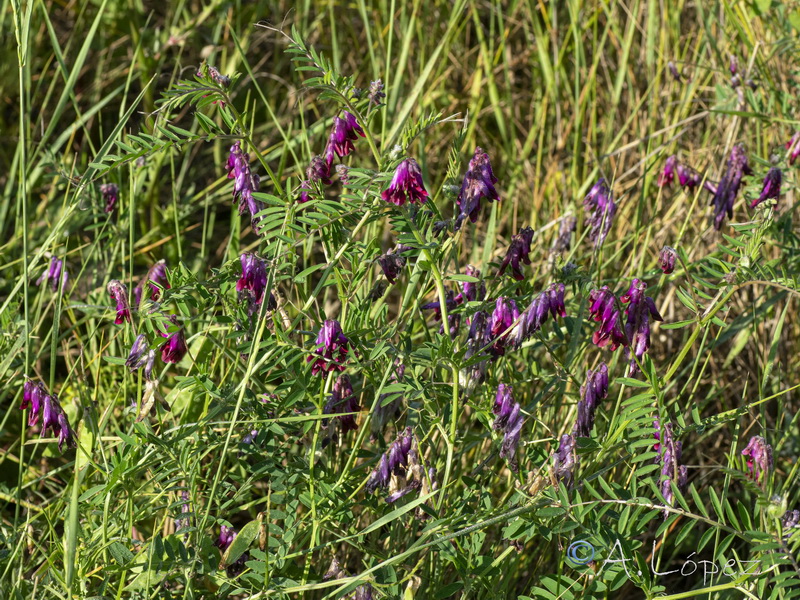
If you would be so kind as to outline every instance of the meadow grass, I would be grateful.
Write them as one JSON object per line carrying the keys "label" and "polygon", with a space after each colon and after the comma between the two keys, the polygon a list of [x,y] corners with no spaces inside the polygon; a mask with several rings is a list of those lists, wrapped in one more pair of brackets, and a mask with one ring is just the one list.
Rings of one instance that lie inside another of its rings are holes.
{"label": "meadow grass", "polygon": [[[100,0],[60,3],[6,1],[0,12],[7,52],[0,68],[4,96],[0,221],[0,394],[0,598],[654,598],[791,598],[800,594],[800,567],[788,512],[800,507],[797,485],[800,249],[793,218],[796,205],[790,140],[796,131],[798,8],[773,1],[735,2],[439,1],[268,2]],[[623,320],[629,305],[618,300],[637,277],[662,316],[633,374],[624,351],[593,344],[592,292],[608,285]],[[552,316],[520,344],[492,357],[518,323],[497,330],[491,344],[475,344],[468,329],[503,296],[525,308],[552,284],[564,284],[566,316]],[[658,184],[667,158],[673,154],[711,183],[725,179],[729,155],[742,143],[752,171],[735,197],[734,216],[715,231],[709,191]],[[323,151],[336,115],[354,111],[364,131],[331,185],[313,186],[310,203],[296,201],[310,161]],[[490,156],[500,202],[483,202],[478,219],[455,230],[456,199],[476,145]],[[339,372],[312,373],[318,332],[334,318],[350,342],[345,363],[357,408],[335,403]],[[75,433],[77,448],[58,447],[56,430],[27,425],[31,410],[20,411],[25,381],[39,382],[57,398]],[[566,468],[557,448],[580,417],[587,372],[609,367],[608,396],[599,401],[590,436],[577,437]],[[229,173],[229,148],[238,141],[259,181],[259,216],[240,215]],[[381,198],[404,156],[417,159],[428,201],[396,207]],[[602,176],[617,201],[607,238],[595,245],[582,201]],[[164,259],[168,286],[143,287],[145,300],[117,323],[108,284],[119,280],[127,300],[152,266]],[[530,259],[519,282],[498,271],[522,227],[533,228]],[[415,437],[387,488],[378,485],[380,460],[407,430]],[[239,288],[243,252],[263,260],[262,302]],[[771,446],[771,468],[755,481],[741,453],[755,435]],[[156,355],[151,377],[124,364],[139,333]],[[672,472],[656,444],[654,418],[683,444]],[[783,171],[780,199],[749,208],[772,165]],[[510,385],[521,416],[504,424],[494,398],[500,384]],[[397,243],[409,246],[392,285],[377,263]],[[467,264],[479,268],[487,296],[445,302],[478,280],[464,275]],[[162,343],[185,334],[187,351],[174,364],[162,361]],[[568,250],[552,251],[563,217],[578,219]],[[443,334],[430,304],[439,301],[442,320],[461,319],[456,337]],[[666,244],[678,252],[673,273],[661,273],[659,253]],[[59,259],[70,277],[36,282]],[[102,184],[118,185],[117,205],[107,214]],[[365,96],[377,78],[386,96],[378,106]],[[209,64],[233,80],[225,85],[208,73]],[[729,69],[731,54],[738,60],[738,86]],[[679,464],[687,466],[687,485],[679,484]]]}

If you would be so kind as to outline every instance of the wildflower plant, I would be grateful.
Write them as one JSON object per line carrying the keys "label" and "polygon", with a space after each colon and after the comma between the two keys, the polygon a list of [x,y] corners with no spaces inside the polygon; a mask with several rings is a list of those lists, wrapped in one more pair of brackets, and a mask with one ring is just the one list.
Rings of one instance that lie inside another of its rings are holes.
{"label": "wildflower plant", "polygon": [[[0,596],[63,598],[622,598],[689,597],[789,599],[799,587],[796,397],[800,255],[794,203],[799,142],[785,108],[795,96],[790,53],[776,51],[792,37],[796,18],[770,18],[761,3],[744,3],[717,24],[718,7],[692,6],[699,27],[678,27],[671,8],[639,5],[477,4],[462,0],[393,6],[338,3],[317,14],[298,6],[281,25],[264,20],[277,6],[262,0],[189,14],[168,3],[146,24],[123,2],[32,9],[13,1],[6,22],[16,30],[17,62],[0,79],[14,79],[1,120],[7,135],[0,306],[0,372],[4,375],[0,470]],[[687,579],[680,567],[692,557],[728,567]],[[575,554],[578,542],[592,546],[591,559]]]}

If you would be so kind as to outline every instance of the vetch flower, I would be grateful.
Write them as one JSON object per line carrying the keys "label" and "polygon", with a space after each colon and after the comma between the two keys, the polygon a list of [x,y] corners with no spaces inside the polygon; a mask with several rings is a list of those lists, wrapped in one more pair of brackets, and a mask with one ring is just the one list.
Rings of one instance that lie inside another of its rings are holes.
{"label": "vetch flower", "polygon": [[609,381],[608,376],[608,370],[606,364],[602,362],[596,371],[587,371],[587,378],[585,383],[581,388],[581,399],[578,404],[577,411],[577,419],[574,427],[573,434],[578,437],[589,437],[595,421],[595,411],[600,402],[607,398]]}
{"label": "vetch flower", "polygon": [[366,489],[369,494],[380,488],[388,488],[392,473],[399,475],[403,473],[408,463],[409,453],[412,447],[413,439],[411,427],[407,427],[396,439],[390,446],[388,450],[382,455],[377,466],[372,472],[366,484]]}
{"label": "vetch flower", "polygon": [[297,198],[297,202],[302,204],[310,201],[309,190],[310,192],[313,188],[309,180],[303,180],[300,186],[300,190],[299,194]]}
{"label": "vetch flower", "polygon": [[145,379],[152,380],[152,370],[154,366],[155,356],[155,351],[149,348],[148,340],[146,335],[139,334],[132,345],[129,355],[125,363],[132,373],[138,370],[139,368],[144,367],[144,371]]}
{"label": "vetch flower", "polygon": [[565,288],[564,284],[554,282],[534,298],[529,306],[523,311],[518,323],[512,331],[514,346],[518,348],[537,331],[538,331],[547,320],[550,314],[554,318],[567,316],[564,302]]}
{"label": "vetch flower", "polygon": [[100,185],[100,189],[103,199],[106,204],[104,210],[105,213],[109,213],[113,211],[118,200],[118,194],[119,190],[117,185],[113,183],[109,183]]}
{"label": "vetch flower", "polygon": [[511,264],[512,275],[515,280],[520,281],[524,280],[524,276],[520,267],[520,261],[524,264],[530,265],[531,263],[529,256],[531,249],[531,245],[534,233],[533,229],[529,227],[520,229],[519,233],[513,236],[505,258],[502,263],[499,274],[503,275],[507,267]]}
{"label": "vetch flower", "polygon": [[589,297],[589,305],[590,317],[595,321],[600,323],[600,327],[593,335],[593,343],[602,348],[609,344],[612,351],[620,345],[626,343],[625,335],[621,328],[619,312],[616,307],[616,298],[606,285],[598,289],[591,291]]}
{"label": "vetch flower", "polygon": [[[224,554],[231,545],[237,536],[235,529],[222,525],[220,529],[220,534],[214,544]],[[228,575],[232,577],[237,575],[244,570],[246,561],[249,560],[249,553],[245,552],[232,564],[226,567]]]}
{"label": "vetch flower", "polygon": [[570,434],[563,434],[560,439],[559,446],[557,450],[552,454],[552,468],[551,472],[554,479],[563,482],[567,487],[571,487],[574,476],[574,470],[577,464],[577,457],[575,449],[576,445],[576,439],[574,435]]}
{"label": "vetch flower", "polygon": [[349,341],[344,334],[338,321],[334,320],[326,320],[320,330],[316,340],[317,348],[312,355],[307,357],[307,362],[313,362],[312,373],[315,375],[321,371],[326,374],[331,371],[344,371],[347,357]]}
{"label": "vetch flower", "polygon": [[156,301],[160,298],[161,288],[166,289],[170,288],[167,278],[166,261],[162,258],[150,268],[144,278],[142,278],[134,289],[134,306],[140,306],[145,286],[149,284],[150,290],[150,299]]}
{"label": "vetch flower", "polygon": [[44,399],[47,394],[45,386],[42,382],[35,382],[32,380],[28,380],[24,383],[23,390],[23,400],[20,406],[20,410],[30,409],[28,417],[28,426],[32,427],[37,424],[41,411]]}
{"label": "vetch flower", "polygon": [[49,428],[53,435],[57,436],[59,451],[63,451],[64,443],[69,448],[77,448],[74,432],[70,426],[67,416],[60,404],[56,394],[48,395],[42,383],[34,383],[30,381],[25,383],[21,409],[31,408],[28,422],[29,426],[34,426],[38,421],[40,414],[42,419],[41,432],[41,437],[45,437]]}
{"label": "vetch flower", "polygon": [[261,304],[267,284],[267,273],[265,263],[254,254],[247,253],[243,253],[240,257],[242,270],[242,274],[237,282],[236,289],[240,296],[248,295],[253,299],[256,304]]}
{"label": "vetch flower", "polygon": [[365,133],[357,121],[356,117],[347,111],[344,111],[344,118],[339,117],[335,117],[333,127],[331,131],[325,151],[325,162],[327,165],[327,172],[330,173],[335,157],[343,158],[354,151],[354,146],[352,142],[358,139],[358,136],[364,137]]}
{"label": "vetch flower", "polygon": [[664,274],[669,274],[673,273],[675,266],[677,257],[677,253],[674,248],[665,245],[662,249],[659,256],[659,264],[661,269]]}
{"label": "vetch flower", "polygon": [[331,185],[330,172],[328,165],[321,156],[315,155],[311,160],[309,165],[306,170],[306,176],[308,181],[312,183],[318,182],[327,185]]}
{"label": "vetch flower", "polygon": [[481,271],[472,265],[467,265],[465,271],[465,275],[481,280],[478,282],[473,282],[465,281],[460,283],[461,289],[460,293],[455,298],[455,302],[462,305],[464,302],[483,301],[486,295],[486,287],[485,283],[481,278]]}
{"label": "vetch flower", "polygon": [[355,396],[351,381],[348,375],[343,373],[338,377],[334,383],[332,393],[323,409],[323,414],[352,413],[350,414],[342,414],[337,417],[342,426],[342,433],[345,434],[349,431],[358,429],[355,419],[355,414],[361,409]]}
{"label": "vetch flower", "polygon": [[792,166],[800,154],[800,130],[792,136],[785,146],[788,151],[788,164]]}
{"label": "vetch flower", "polygon": [[606,183],[605,179],[601,178],[590,190],[583,202],[586,215],[586,224],[590,227],[589,238],[598,246],[602,244],[606,238],[610,229],[617,207],[614,201],[612,192]]}
{"label": "vetch flower", "polygon": [[692,190],[696,187],[699,186],[703,179],[701,174],[691,167],[681,163],[677,165],[676,169],[680,186]]}
{"label": "vetch flower", "polygon": [[730,72],[732,76],[733,76],[737,75],[738,69],[738,61],[735,55],[731,54],[730,56],[729,67]]}
{"label": "vetch flower", "polygon": [[464,219],[468,217],[473,224],[477,221],[481,206],[481,199],[485,199],[489,202],[501,200],[494,186],[498,181],[493,172],[488,155],[480,147],[476,147],[473,157],[470,161],[457,200],[457,204],[459,208],[459,213],[455,223],[455,231],[459,230]]}
{"label": "vetch flower", "polygon": [[[179,363],[188,351],[186,344],[185,336],[183,327],[180,327],[178,330],[171,333],[165,332],[161,332],[162,337],[166,337],[167,341],[161,346],[161,353],[162,361],[166,363]],[[178,320],[173,314],[169,319],[172,324],[178,326]]]}
{"label": "vetch flower", "polygon": [[116,303],[116,315],[115,324],[121,324],[125,321],[131,322],[131,316],[130,307],[128,301],[128,296],[127,287],[118,280],[111,280],[106,287],[109,294]]}
{"label": "vetch flower", "polygon": [[677,156],[671,155],[666,159],[663,170],[659,175],[657,183],[659,187],[669,186],[673,181],[678,163]]}
{"label": "vetch flower", "polygon": [[384,86],[380,78],[376,80],[371,82],[369,88],[368,97],[370,102],[376,105],[380,104],[381,100],[387,95],[383,92]]}
{"label": "vetch flower", "polygon": [[[672,488],[673,482],[679,491],[684,491],[687,484],[688,474],[687,467],[680,464],[682,449],[682,443],[674,439],[671,423],[665,423],[660,429],[659,457],[662,468],[661,473],[662,478],[660,486],[662,495],[670,506],[674,504],[674,494]],[[668,516],[669,512],[665,510],[664,517]]]}
{"label": "vetch flower", "polygon": [[567,215],[559,219],[559,228],[557,236],[554,241],[550,251],[551,254],[560,254],[571,249],[572,236],[576,228],[577,220],[573,215]]}
{"label": "vetch flower", "polygon": [[486,358],[461,369],[459,373],[459,381],[467,396],[471,395],[477,387],[484,381],[487,368],[488,357],[482,350],[491,341],[490,324],[490,317],[487,312],[478,310],[472,317],[469,331],[466,342],[465,362],[469,362],[476,356]]}
{"label": "vetch flower", "polygon": [[45,270],[36,282],[36,286],[41,286],[45,282],[49,282],[53,291],[58,291],[59,285],[60,283],[65,288],[68,278],[68,274],[63,265],[63,261],[52,255],[49,267]]}
{"label": "vetch flower", "polygon": [[735,145],[732,150],[726,170],[721,179],[711,202],[714,208],[714,228],[719,231],[726,217],[733,218],[733,206],[742,184],[743,177],[751,173],[744,147],[740,145]]}
{"label": "vetch flower", "polygon": [[509,299],[501,296],[497,298],[491,320],[490,331],[491,337],[495,340],[490,352],[495,356],[503,356],[505,353],[505,347],[509,337],[508,331],[519,317],[519,311],[514,300]]}
{"label": "vetch flower", "polygon": [[394,249],[390,249],[387,253],[381,255],[376,259],[389,283],[394,284],[406,263],[406,259],[400,253],[412,249],[407,246],[401,245],[397,245]]}
{"label": "vetch flower", "polygon": [[522,427],[524,420],[519,403],[514,401],[512,393],[512,387],[504,384],[500,384],[496,396],[492,411],[495,416],[493,428],[505,432],[500,453],[501,458],[506,458],[509,468],[515,472],[519,469],[516,457],[516,453]]}
{"label": "vetch flower", "polygon": [[382,199],[401,207],[407,200],[412,203],[424,203],[427,199],[428,193],[425,188],[423,183],[421,170],[417,162],[412,158],[408,158],[399,163],[389,187],[382,192]]}
{"label": "vetch flower", "polygon": [[182,490],[180,497],[183,502],[179,518],[175,519],[175,526],[176,532],[181,530],[190,526],[191,507],[189,502],[190,498],[189,494],[187,490]]}
{"label": "vetch flower", "polygon": [[[461,322],[461,315],[453,313],[453,309],[458,305],[456,298],[452,290],[447,290],[445,300],[448,313],[448,328],[452,339],[456,336]],[[440,301],[434,301],[421,306],[422,310],[434,309],[434,317],[436,321],[442,320],[441,305]],[[444,335],[444,323],[442,323],[439,333]]]}
{"label": "vetch flower", "polygon": [[656,307],[652,298],[644,295],[648,285],[635,277],[626,293],[620,297],[621,302],[628,303],[625,312],[627,317],[625,330],[630,347],[626,350],[630,361],[628,375],[638,372],[638,366],[635,358],[640,360],[650,347],[650,318],[659,321],[663,320]]}
{"label": "vetch flower", "polygon": [[667,65],[668,68],[673,78],[677,81],[681,81],[681,75],[673,61],[669,61]]}
{"label": "vetch flower", "polygon": [[762,436],[752,436],[747,446],[740,454],[747,457],[747,466],[749,474],[756,483],[762,483],[762,475],[766,481],[766,478],[773,467],[773,455],[772,448]]}
{"label": "vetch flower", "polygon": [[254,231],[257,224],[255,217],[264,207],[262,203],[254,198],[253,193],[258,191],[260,184],[260,176],[251,172],[248,153],[244,152],[241,147],[241,142],[237,141],[231,146],[227,166],[229,179],[234,179],[234,188],[233,195],[234,201],[238,200],[239,206],[239,215],[244,214],[245,210],[249,212]]}
{"label": "vetch flower", "polygon": [[750,204],[750,208],[753,208],[768,199],[772,199],[779,200],[782,180],[782,173],[780,169],[776,167],[771,167],[763,181],[763,185],[761,193],[758,198],[754,199]]}

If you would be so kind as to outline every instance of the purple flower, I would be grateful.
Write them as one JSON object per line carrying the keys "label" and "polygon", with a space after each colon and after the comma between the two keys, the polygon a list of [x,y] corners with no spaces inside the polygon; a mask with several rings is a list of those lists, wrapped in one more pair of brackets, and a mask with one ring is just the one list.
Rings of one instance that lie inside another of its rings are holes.
{"label": "purple flower", "polygon": [[302,204],[310,201],[311,199],[309,193],[313,188],[309,180],[302,180],[300,187],[300,192],[297,198],[297,202]]}
{"label": "purple flower", "polygon": [[[360,409],[348,374],[341,374],[334,383],[332,393],[323,409],[323,414],[350,413],[357,413]],[[355,414],[341,414],[338,418],[342,426],[342,433],[345,434],[349,431],[358,429],[355,419]]]}
{"label": "purple flower", "polygon": [[455,231],[459,230],[464,219],[468,217],[473,224],[477,221],[483,197],[489,202],[501,200],[494,186],[498,181],[493,173],[488,154],[483,151],[480,147],[476,147],[473,157],[470,161],[457,200],[459,211],[455,224]]}
{"label": "purple flower", "polygon": [[785,513],[782,519],[782,528],[785,530],[800,527],[800,510],[794,509],[795,510],[790,510]]}
{"label": "purple flower", "polygon": [[28,380],[24,383],[23,392],[23,400],[19,409],[24,410],[30,408],[30,412],[28,416],[28,426],[32,427],[37,424],[41,411],[46,392],[45,385],[41,382],[35,382],[32,380]]}
{"label": "purple flower", "polygon": [[668,68],[673,78],[677,81],[681,81],[681,76],[674,62],[673,61],[669,61],[667,65]]}
{"label": "purple flower", "polygon": [[[669,505],[674,505],[674,494],[672,488],[673,482],[680,492],[686,489],[688,477],[687,466],[679,464],[682,451],[682,443],[674,439],[671,423],[666,423],[660,428],[659,459],[662,467],[661,472],[662,480],[660,486],[662,495]],[[668,516],[669,512],[665,510],[664,517]]]}
{"label": "purple flower", "polygon": [[627,354],[630,360],[629,375],[638,372],[638,366],[634,357],[640,361],[650,346],[650,317],[658,321],[663,320],[656,307],[652,298],[644,294],[647,284],[635,278],[632,282],[628,291],[620,297],[621,302],[629,304],[625,310],[627,318],[625,328],[627,340],[630,344]]}
{"label": "purple flower", "polygon": [[567,215],[559,219],[559,227],[558,234],[554,241],[550,251],[551,254],[559,254],[569,250],[571,246],[572,239],[572,235],[576,228],[577,220],[573,215]]}
{"label": "purple flower", "polygon": [[220,534],[215,543],[213,544],[223,552],[227,550],[233,542],[237,535],[235,529],[223,525],[220,529]]}
{"label": "purple flower", "polygon": [[[489,358],[483,351],[484,347],[488,345],[491,340],[490,325],[490,315],[484,311],[478,311],[472,316],[470,328],[466,342],[465,362],[471,362],[474,356]],[[471,395],[474,391],[484,380],[487,367],[487,360],[480,360],[461,369],[459,376],[460,384],[467,395]]]}
{"label": "purple flower", "polygon": [[349,174],[350,168],[343,164],[338,164],[336,167],[336,172],[338,177],[341,183],[345,186],[350,184]]}
{"label": "purple flower", "polygon": [[356,588],[353,600],[373,600],[373,589],[370,583],[365,584],[361,585]]}
{"label": "purple flower", "polygon": [[376,105],[379,105],[382,99],[387,95],[383,92],[384,86],[380,78],[377,80],[371,82],[369,87],[368,98],[370,102]]}
{"label": "purple flower", "polygon": [[699,186],[703,179],[701,174],[691,167],[681,163],[677,165],[677,171],[679,183],[681,187],[688,188],[690,191]]}
{"label": "purple flower", "polygon": [[677,257],[677,253],[674,248],[665,245],[662,249],[659,256],[659,264],[664,274],[669,274],[673,273],[675,266]]}
{"label": "purple flower", "polygon": [[136,307],[140,306],[145,285],[149,284],[151,291],[150,297],[154,302],[159,299],[161,292],[161,288],[168,289],[170,288],[167,277],[165,260],[161,259],[150,268],[144,278],[142,278],[134,289],[134,304]]}
{"label": "purple flower", "polygon": [[125,363],[132,373],[144,366],[145,380],[152,380],[152,370],[154,366],[155,356],[155,351],[149,348],[148,340],[146,335],[140,333],[135,340],[132,346],[128,357]]}
{"label": "purple flower", "polygon": [[[63,451],[63,446],[66,442],[67,448],[76,448],[77,444],[74,433],[70,426],[69,421],[59,402],[56,394],[49,395],[45,394],[43,385],[39,391],[32,390],[32,393],[42,393],[39,399],[41,403],[41,414],[42,418],[41,437],[44,437],[48,429],[52,430],[53,435],[57,436],[59,451]],[[36,418],[32,419],[29,416],[29,425],[33,419],[34,424],[38,418],[38,414]]]}
{"label": "purple flower", "polygon": [[241,141],[237,141],[230,149],[227,165],[229,179],[234,179],[234,185],[233,198],[239,202],[239,215],[244,214],[245,210],[249,211],[254,231],[257,225],[255,216],[264,208],[263,204],[254,198],[253,193],[258,191],[260,183],[260,176],[252,173],[249,164],[249,155],[241,149]]}
{"label": "purple flower", "polygon": [[583,202],[586,215],[586,224],[591,228],[589,234],[590,239],[594,241],[596,246],[601,245],[606,238],[610,229],[617,208],[613,198],[612,192],[606,184],[605,179],[601,178],[590,190]]}
{"label": "purple flower", "polygon": [[746,154],[742,145],[735,145],[732,150],[727,168],[720,181],[711,202],[714,207],[714,229],[720,230],[727,214],[728,219],[733,217],[733,206],[741,186],[743,177],[751,173]]}
{"label": "purple flower", "polygon": [[800,154],[800,130],[792,136],[785,146],[788,151],[788,162],[791,167],[794,163]]}
{"label": "purple flower", "polygon": [[[448,328],[452,339],[457,335],[461,320],[461,315],[452,312],[455,307],[459,304],[452,290],[447,290],[445,300],[448,313]],[[434,301],[421,306],[422,310],[434,309],[434,317],[436,321],[442,320],[441,307],[440,301]],[[444,324],[443,322],[438,333],[444,334]]]}
{"label": "purple flower", "polygon": [[352,142],[358,139],[358,136],[364,137],[365,133],[357,121],[355,116],[344,110],[344,118],[335,117],[333,127],[329,137],[325,152],[325,162],[327,165],[327,173],[329,174],[336,156],[342,158],[348,155],[354,151],[354,146]]}
{"label": "purple flower", "polygon": [[509,468],[515,472],[519,469],[516,457],[516,452],[524,419],[519,404],[513,399],[511,386],[500,383],[492,410],[495,417],[493,429],[505,431],[500,454],[501,458],[506,458]]}
{"label": "purple flower", "polygon": [[565,286],[560,283],[553,283],[534,298],[529,306],[524,310],[518,323],[512,333],[515,347],[520,347],[524,341],[530,338],[547,321],[549,314],[554,318],[567,316],[564,302]]}
{"label": "purple flower", "polygon": [[[456,304],[463,304],[464,302],[481,301],[486,297],[486,283],[482,280],[478,282],[461,282],[461,292],[455,298]],[[481,271],[472,265],[468,265],[465,270],[465,275],[479,279],[481,278]]]}
{"label": "purple flower", "polygon": [[68,278],[68,274],[66,270],[63,266],[63,261],[55,256],[52,256],[50,262],[49,268],[45,270],[36,282],[36,286],[41,286],[45,282],[49,282],[53,291],[58,291],[59,285],[60,283],[65,288]]}
{"label": "purple flower", "polygon": [[571,487],[574,476],[574,470],[577,464],[577,458],[575,450],[576,442],[575,436],[570,434],[565,434],[561,436],[558,450],[552,454],[552,474],[555,479],[563,482],[567,487]]}
{"label": "purple flower", "polygon": [[317,348],[311,355],[307,357],[307,362],[313,362],[312,373],[315,375],[321,371],[326,374],[331,371],[344,371],[347,357],[349,341],[344,334],[338,321],[334,320],[326,320],[320,330],[316,340]]}
{"label": "purple flower", "polygon": [[412,203],[423,203],[427,200],[428,193],[425,188],[422,178],[421,170],[417,162],[412,158],[407,158],[401,162],[398,166],[388,189],[382,192],[382,199],[401,207],[407,200]]}
{"label": "purple flower", "polygon": [[513,278],[518,281],[524,280],[524,276],[520,267],[520,262],[528,265],[532,264],[529,256],[531,249],[531,245],[534,233],[533,229],[529,227],[525,227],[520,230],[518,234],[512,236],[512,240],[498,274],[503,275],[507,267],[511,264],[512,274]]}
{"label": "purple flower", "polygon": [[392,473],[398,475],[402,474],[408,464],[409,454],[412,448],[413,438],[411,427],[407,427],[390,446],[388,450],[382,455],[377,466],[371,474],[366,484],[366,489],[369,494],[380,488],[384,488],[388,487]]}
{"label": "purple flower", "polygon": [[738,61],[735,55],[731,54],[730,56],[729,69],[732,76],[736,76],[738,69]]}
{"label": "purple flower", "polygon": [[763,181],[763,187],[761,193],[758,198],[753,200],[750,205],[751,209],[768,199],[772,199],[779,200],[782,180],[782,173],[780,169],[776,167],[771,167]]}
{"label": "purple flower", "polygon": [[253,298],[256,304],[260,304],[263,299],[267,284],[267,274],[264,261],[263,261],[253,254],[243,253],[240,257],[242,270],[242,274],[236,284],[236,288],[240,296],[249,295]]}
{"label": "purple flower", "polygon": [[509,333],[507,332],[518,319],[520,315],[519,311],[514,300],[508,299],[504,297],[498,297],[495,304],[495,308],[492,314],[490,329],[491,337],[495,340],[490,352],[495,356],[504,356],[506,343],[509,338]]}
{"label": "purple flower", "polygon": [[128,294],[126,286],[118,280],[111,280],[106,287],[109,294],[116,303],[116,315],[115,324],[121,324],[125,321],[131,322],[131,316],[130,307],[128,301]]}
{"label": "purple flower", "polygon": [[[161,353],[162,361],[166,363],[179,363],[188,351],[185,338],[184,330],[181,326],[178,330],[171,333],[165,332],[161,332],[162,337],[166,337],[167,341],[161,346]],[[173,314],[169,319],[172,324],[178,326],[177,318]]]}
{"label": "purple flower", "polygon": [[609,344],[612,351],[617,349],[620,344],[626,344],[626,338],[621,329],[619,312],[616,307],[616,298],[606,285],[590,292],[589,301],[590,316],[595,321],[600,323],[600,327],[593,335],[593,343],[602,348]]}
{"label": "purple flower", "polygon": [[654,432],[653,436],[656,441],[653,445],[653,451],[658,452],[660,451],[660,424],[658,419],[654,419]]}
{"label": "purple flower", "polygon": [[595,421],[595,411],[600,402],[607,397],[609,381],[608,376],[608,370],[605,363],[601,363],[598,369],[595,371],[588,370],[586,382],[581,388],[581,393],[582,399],[579,401],[577,409],[577,418],[573,433],[576,437],[589,437]]}
{"label": "purple flower", "polygon": [[399,245],[385,253],[379,256],[377,260],[381,268],[389,283],[394,284],[406,263],[406,259],[400,254],[403,252],[412,248],[403,245]]}
{"label": "purple flower", "polygon": [[118,186],[113,183],[109,183],[100,185],[100,189],[103,199],[106,203],[104,211],[105,213],[109,213],[113,211],[118,200]]}
{"label": "purple flower", "polygon": [[189,527],[190,525],[191,508],[189,503],[190,497],[187,490],[183,490],[180,497],[183,502],[181,509],[181,513],[179,518],[175,520],[175,527],[176,531]]}
{"label": "purple flower", "polygon": [[669,186],[674,181],[675,171],[678,165],[677,156],[671,155],[666,159],[663,170],[659,175],[657,183],[659,187]]}
{"label": "purple flower", "polygon": [[762,436],[752,436],[747,446],[740,454],[747,457],[747,468],[752,479],[758,483],[762,483],[762,475],[766,478],[773,467],[773,457],[772,448]]}
{"label": "purple flower", "polygon": [[309,165],[306,170],[306,177],[309,182],[314,183],[319,182],[326,185],[330,185],[331,183],[329,167],[323,158],[316,154],[311,160]]}

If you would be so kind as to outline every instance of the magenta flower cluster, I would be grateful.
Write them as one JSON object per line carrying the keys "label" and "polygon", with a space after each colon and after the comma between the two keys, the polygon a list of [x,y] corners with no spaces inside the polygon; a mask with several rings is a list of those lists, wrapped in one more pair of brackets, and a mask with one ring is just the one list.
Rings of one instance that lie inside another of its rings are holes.
{"label": "magenta flower cluster", "polygon": [[67,448],[76,448],[77,444],[74,432],[71,427],[66,414],[60,404],[56,394],[48,394],[43,383],[27,380],[23,387],[23,399],[19,409],[24,410],[29,409],[28,422],[29,427],[36,427],[41,417],[41,437],[44,437],[49,429],[57,438],[59,451],[63,451],[63,447],[66,443]]}

